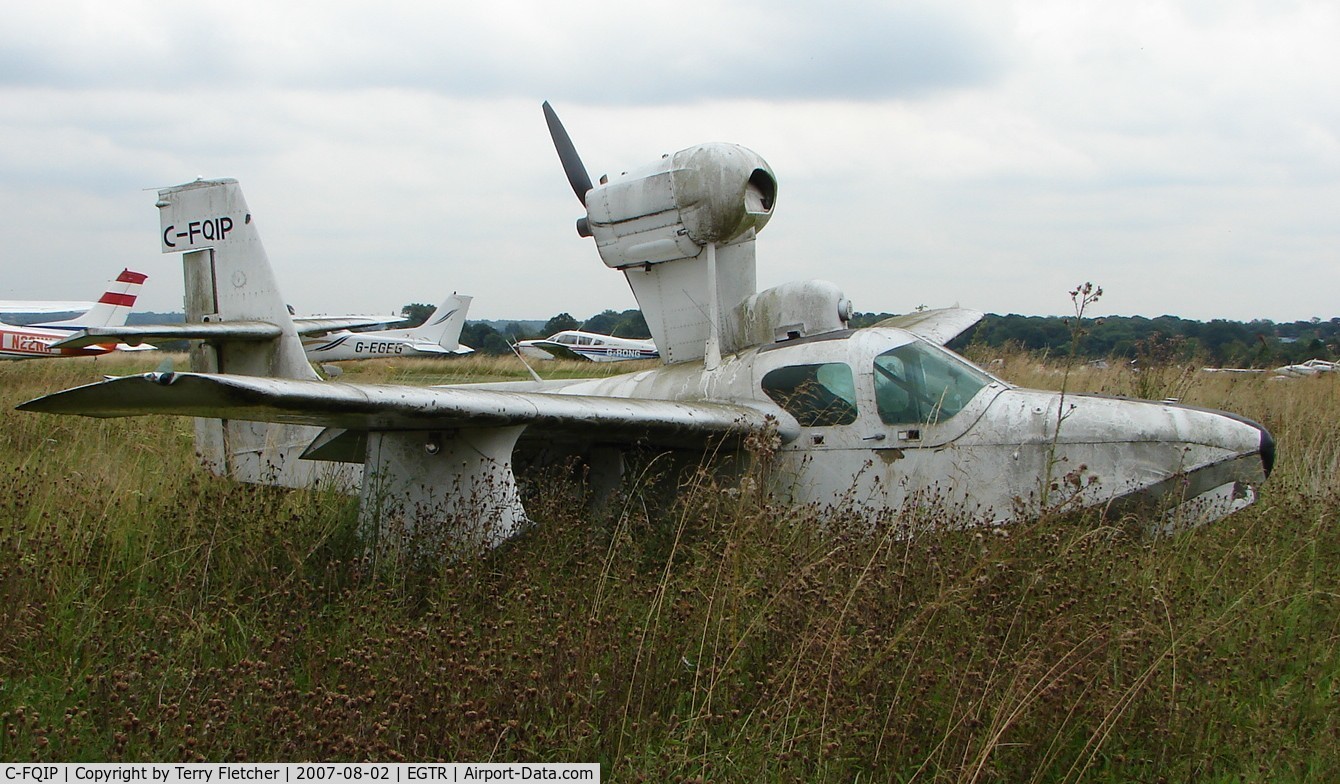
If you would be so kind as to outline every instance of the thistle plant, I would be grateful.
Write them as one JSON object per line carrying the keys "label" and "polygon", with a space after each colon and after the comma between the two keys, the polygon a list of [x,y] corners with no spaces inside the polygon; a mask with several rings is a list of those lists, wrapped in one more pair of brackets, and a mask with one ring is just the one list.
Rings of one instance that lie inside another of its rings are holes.
{"label": "thistle plant", "polygon": [[[1050,508],[1051,491],[1059,489],[1059,484],[1053,479],[1055,466],[1059,461],[1056,455],[1062,423],[1075,409],[1074,403],[1067,405],[1067,395],[1071,373],[1080,357],[1079,349],[1083,338],[1087,333],[1085,325],[1085,315],[1088,309],[1101,298],[1103,291],[1101,287],[1087,281],[1069,291],[1075,316],[1065,320],[1070,332],[1069,346],[1063,370],[1062,381],[1058,395],[1053,432],[1047,453],[1046,466],[1040,490],[1041,511],[1045,513]],[[1081,486],[1078,480],[1078,474],[1074,474],[1074,481],[1066,482],[1078,490]]]}

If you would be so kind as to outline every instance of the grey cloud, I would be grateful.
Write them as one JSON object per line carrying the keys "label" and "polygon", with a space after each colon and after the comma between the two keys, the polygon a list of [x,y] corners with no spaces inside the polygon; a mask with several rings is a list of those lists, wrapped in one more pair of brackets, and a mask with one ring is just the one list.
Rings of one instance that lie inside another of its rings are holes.
{"label": "grey cloud", "polygon": [[695,26],[692,8],[686,19],[611,17],[596,29],[599,39],[586,41],[581,24],[518,36],[495,20],[485,21],[434,7],[421,9],[415,17],[369,16],[365,9],[333,9],[286,32],[284,19],[184,16],[169,30],[151,30],[134,39],[32,41],[20,29],[0,37],[0,83],[65,88],[127,87],[178,92],[182,104],[207,104],[210,91],[247,86],[293,89],[399,88],[425,90],[457,98],[487,95],[540,96],[591,103],[654,105],[718,99],[756,98],[794,100],[914,98],[938,91],[991,83],[1004,65],[1003,50],[991,26],[954,17],[931,6],[840,3],[825,6],[782,2],[741,8],[713,25]]}

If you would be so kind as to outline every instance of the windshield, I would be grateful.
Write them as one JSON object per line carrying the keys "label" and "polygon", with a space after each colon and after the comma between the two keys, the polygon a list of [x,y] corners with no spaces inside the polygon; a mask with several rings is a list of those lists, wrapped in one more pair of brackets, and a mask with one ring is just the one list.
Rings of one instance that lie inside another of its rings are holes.
{"label": "windshield", "polygon": [[876,403],[880,419],[887,424],[933,424],[947,420],[959,413],[980,390],[993,382],[990,377],[954,356],[920,341],[916,341],[878,355],[873,362]]}

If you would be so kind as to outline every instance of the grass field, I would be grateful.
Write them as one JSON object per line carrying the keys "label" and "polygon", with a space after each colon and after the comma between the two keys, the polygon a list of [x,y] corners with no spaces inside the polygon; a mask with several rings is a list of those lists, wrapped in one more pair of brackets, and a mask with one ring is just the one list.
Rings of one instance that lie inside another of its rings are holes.
{"label": "grass field", "polygon": [[[534,529],[482,560],[390,574],[371,571],[356,538],[352,498],[236,485],[204,474],[194,464],[189,419],[102,420],[17,413],[13,405],[46,392],[157,364],[133,358],[0,363],[0,760],[310,760],[599,761],[606,781],[1340,781],[1340,495],[1340,378],[1282,382],[1181,372],[1079,369],[1069,380],[1070,389],[1165,396],[1238,412],[1268,425],[1279,442],[1279,463],[1256,506],[1216,524],[1168,538],[1145,538],[1137,521],[1111,526],[1083,517],[1053,518],[992,533],[975,531],[900,538],[878,531],[819,529],[796,511],[774,507],[751,483],[724,489],[705,477],[687,484],[671,505],[637,482],[607,513],[587,514],[571,488],[558,484],[533,503]],[[353,365],[344,379],[430,384],[514,374],[516,363],[467,362]],[[1057,388],[1061,370],[1012,355],[993,369],[1018,384]]]}

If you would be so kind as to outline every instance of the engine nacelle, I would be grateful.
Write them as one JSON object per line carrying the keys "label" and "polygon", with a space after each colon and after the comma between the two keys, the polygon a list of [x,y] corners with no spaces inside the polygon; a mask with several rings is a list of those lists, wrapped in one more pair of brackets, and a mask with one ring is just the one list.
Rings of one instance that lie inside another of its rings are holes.
{"label": "engine nacelle", "polygon": [[698,145],[662,158],[656,165],[623,174],[590,190],[586,197],[589,228],[606,265],[617,269],[697,257],[708,242],[723,245],[754,236],[771,218],[777,194],[776,178],[765,160],[744,146],[722,143]]}
{"label": "engine nacelle", "polygon": [[852,304],[837,285],[826,281],[814,280],[785,283],[749,297],[735,309],[730,324],[732,332],[727,338],[730,343],[741,346],[764,344],[831,332],[846,328],[852,315]]}

